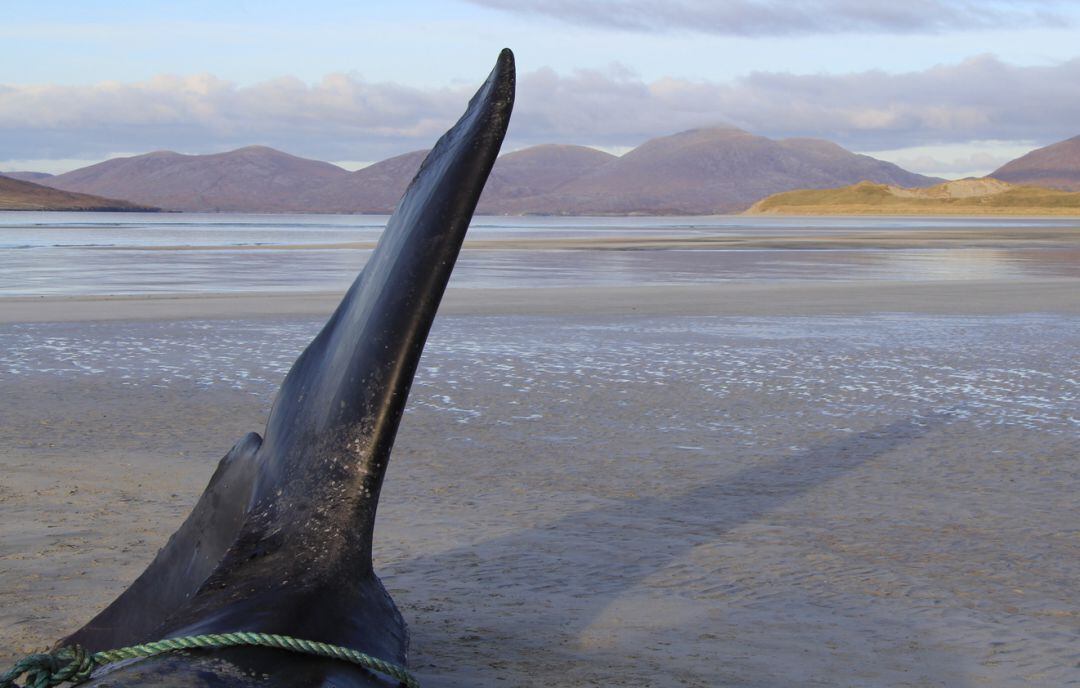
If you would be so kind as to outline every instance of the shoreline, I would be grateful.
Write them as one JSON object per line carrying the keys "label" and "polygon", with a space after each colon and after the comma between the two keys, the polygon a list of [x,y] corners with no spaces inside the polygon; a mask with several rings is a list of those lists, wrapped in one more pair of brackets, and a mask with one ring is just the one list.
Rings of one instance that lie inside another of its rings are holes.
{"label": "shoreline", "polygon": [[[864,280],[748,282],[719,282],[707,284],[522,288],[449,288],[441,308],[441,315],[530,315],[534,316],[599,315],[852,315],[878,312],[987,315],[1036,312],[1080,315],[1076,278],[1043,278],[1019,280],[962,280],[918,281]],[[241,292],[233,293],[180,293],[139,295],[19,296],[0,297],[0,325],[23,323],[146,320],[232,319],[328,315],[340,300],[342,292]]]}

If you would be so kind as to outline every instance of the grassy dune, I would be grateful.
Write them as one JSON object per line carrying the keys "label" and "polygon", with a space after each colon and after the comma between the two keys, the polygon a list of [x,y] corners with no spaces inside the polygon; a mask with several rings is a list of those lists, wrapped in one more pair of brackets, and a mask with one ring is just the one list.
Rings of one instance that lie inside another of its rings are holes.
{"label": "grassy dune", "polygon": [[910,189],[868,182],[833,189],[789,191],[772,195],[754,204],[746,214],[841,215],[946,215],[950,214],[973,215],[1080,215],[1080,192],[1068,192],[1032,186],[1018,186],[987,178],[954,181],[923,189]]}

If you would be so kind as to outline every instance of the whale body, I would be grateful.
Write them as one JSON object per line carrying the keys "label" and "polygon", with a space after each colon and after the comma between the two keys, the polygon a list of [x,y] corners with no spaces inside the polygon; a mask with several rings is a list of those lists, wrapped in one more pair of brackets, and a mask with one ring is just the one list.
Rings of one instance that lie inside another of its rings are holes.
{"label": "whale body", "polygon": [[[221,461],[194,510],[145,571],[108,607],[58,645],[77,644],[96,652],[177,636],[238,631],[273,633],[344,646],[402,666],[408,663],[408,634],[405,621],[374,572],[371,556],[374,524],[381,485],[418,361],[477,203],[503,140],[514,103],[515,73],[513,53],[503,49],[492,72],[470,102],[464,115],[435,145],[390,218],[376,249],[323,329],[295,362],[278,392],[263,435],[250,433],[238,441]],[[99,669],[86,686],[387,686],[395,683],[349,663],[270,649],[244,647],[168,654]]]}

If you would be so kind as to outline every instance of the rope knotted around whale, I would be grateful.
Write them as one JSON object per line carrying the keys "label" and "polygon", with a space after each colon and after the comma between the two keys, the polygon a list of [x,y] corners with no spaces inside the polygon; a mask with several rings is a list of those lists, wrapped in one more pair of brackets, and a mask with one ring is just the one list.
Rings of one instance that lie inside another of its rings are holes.
{"label": "rope knotted around whale", "polygon": [[[170,652],[191,649],[218,649],[243,646],[273,648],[345,661],[380,673],[395,679],[408,688],[420,688],[419,682],[403,667],[352,649],[321,642],[299,639],[288,636],[253,632],[232,632],[178,637],[112,650],[90,653],[79,645],[67,646],[49,653],[31,654],[19,661],[8,671],[0,675],[0,688],[52,688],[65,683],[77,685],[88,680],[95,669],[124,660],[150,657]],[[16,684],[16,679],[25,675],[25,684]]]}

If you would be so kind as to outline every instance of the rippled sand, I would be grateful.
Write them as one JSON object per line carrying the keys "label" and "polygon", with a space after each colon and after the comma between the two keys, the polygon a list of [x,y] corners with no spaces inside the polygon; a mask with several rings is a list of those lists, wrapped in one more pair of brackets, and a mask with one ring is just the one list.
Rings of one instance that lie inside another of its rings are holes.
{"label": "rippled sand", "polygon": [[[1075,681],[1080,660],[1080,541],[1077,529],[1079,386],[1075,363],[1080,321],[1036,301],[1014,313],[883,313],[861,309],[828,316],[666,313],[659,305],[646,315],[584,311],[569,315],[457,314],[439,318],[425,353],[383,495],[376,541],[377,569],[412,626],[413,665],[425,686],[1059,686]],[[135,576],[186,514],[222,454],[245,430],[260,429],[277,383],[322,319],[296,318],[7,324],[0,332],[0,655],[6,658],[50,642],[90,618]]]}

